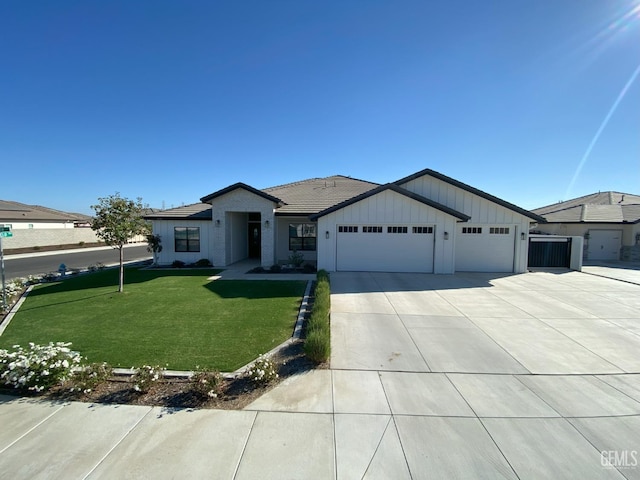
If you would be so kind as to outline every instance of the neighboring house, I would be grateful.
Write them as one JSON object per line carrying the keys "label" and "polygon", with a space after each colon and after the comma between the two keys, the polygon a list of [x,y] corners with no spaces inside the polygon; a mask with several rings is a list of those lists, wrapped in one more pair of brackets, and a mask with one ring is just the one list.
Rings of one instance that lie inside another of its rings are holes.
{"label": "neighboring house", "polygon": [[524,272],[527,268],[528,234],[531,223],[545,221],[540,216],[427,168],[403,179],[383,185],[341,176],[311,179],[259,190],[243,183],[237,183],[201,198],[199,203],[146,215],[153,224],[153,232],[161,236],[163,249],[159,256],[159,264],[171,264],[175,259],[190,263],[206,257],[216,266],[223,267],[247,258],[258,258],[263,267],[288,263],[293,251],[303,254],[306,261],[329,271],[372,271],[450,273],[457,271]]}
{"label": "neighboring house", "polygon": [[640,196],[612,191],[595,193],[533,210],[533,212],[545,218],[547,222],[539,225],[531,232],[557,235],[581,236],[585,238],[583,254],[584,260],[615,260],[640,261]]}
{"label": "neighboring house", "polygon": [[78,214],[64,212],[40,206],[28,205],[11,201],[0,200],[0,224],[7,226],[11,226],[13,230],[22,229],[47,229],[76,228],[81,225],[86,225],[91,219],[89,216]]}
{"label": "neighboring house", "polygon": [[98,240],[90,226],[91,217],[80,214],[64,212],[40,206],[28,205],[12,201],[0,200],[0,226],[9,226],[13,231],[13,237],[3,239],[3,248],[8,250],[18,248],[44,247],[44,246],[96,242]]}

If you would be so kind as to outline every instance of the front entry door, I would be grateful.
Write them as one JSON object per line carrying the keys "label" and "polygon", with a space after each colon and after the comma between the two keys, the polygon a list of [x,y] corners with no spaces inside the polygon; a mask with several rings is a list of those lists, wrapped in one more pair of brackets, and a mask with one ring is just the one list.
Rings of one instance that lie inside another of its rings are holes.
{"label": "front entry door", "polygon": [[248,223],[248,254],[249,258],[261,258],[261,224],[258,222],[254,223]]}

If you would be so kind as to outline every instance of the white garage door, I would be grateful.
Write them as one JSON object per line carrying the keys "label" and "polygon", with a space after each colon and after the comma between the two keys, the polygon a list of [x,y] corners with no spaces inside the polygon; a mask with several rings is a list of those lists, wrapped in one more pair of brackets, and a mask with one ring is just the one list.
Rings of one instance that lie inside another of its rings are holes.
{"label": "white garage door", "polygon": [[434,225],[357,225],[338,225],[337,230],[337,271],[373,271],[396,272],[422,272],[429,273],[433,272],[434,230]]}
{"label": "white garage door", "polygon": [[456,252],[455,267],[456,271],[485,272],[514,272],[515,226],[470,226],[458,226],[456,238]]}
{"label": "white garage door", "polygon": [[618,260],[620,254],[622,235],[622,231],[618,230],[590,230],[589,235],[587,253],[589,260]]}

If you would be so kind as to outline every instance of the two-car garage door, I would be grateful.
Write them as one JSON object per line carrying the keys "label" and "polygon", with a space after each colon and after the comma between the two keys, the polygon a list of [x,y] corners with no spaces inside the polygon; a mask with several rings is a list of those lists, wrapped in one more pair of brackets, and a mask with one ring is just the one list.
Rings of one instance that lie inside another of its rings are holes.
{"label": "two-car garage door", "polygon": [[372,271],[395,272],[420,272],[429,273],[433,272],[434,238],[435,227],[431,225],[371,225],[353,224],[351,225],[339,225],[336,232],[337,244],[336,269],[340,271]]}

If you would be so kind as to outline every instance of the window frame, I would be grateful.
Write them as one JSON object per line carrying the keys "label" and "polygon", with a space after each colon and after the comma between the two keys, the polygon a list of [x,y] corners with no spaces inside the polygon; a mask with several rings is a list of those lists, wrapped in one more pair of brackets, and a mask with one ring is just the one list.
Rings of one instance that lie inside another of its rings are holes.
{"label": "window frame", "polygon": [[[174,252],[179,253],[196,253],[201,251],[200,243],[201,245],[200,227],[174,226]],[[178,230],[184,230],[184,238],[178,235]],[[181,245],[179,248],[179,242],[184,242],[184,249]],[[197,236],[192,234],[197,231]]]}
{"label": "window frame", "polygon": [[[301,222],[296,222],[294,223],[289,223],[288,245],[289,251],[317,251],[317,223]],[[298,227],[301,226],[301,235],[292,236],[292,231],[298,232]],[[292,239],[296,245],[299,239],[299,245],[296,246],[292,245]]]}
{"label": "window frame", "polygon": [[472,235],[481,235],[482,233],[482,228],[484,227],[479,227],[475,226],[477,227],[462,227],[462,229],[461,233],[467,235],[471,234]]}

